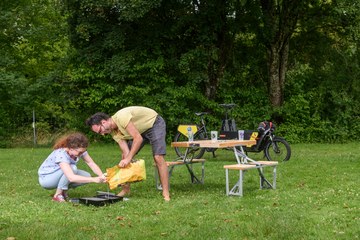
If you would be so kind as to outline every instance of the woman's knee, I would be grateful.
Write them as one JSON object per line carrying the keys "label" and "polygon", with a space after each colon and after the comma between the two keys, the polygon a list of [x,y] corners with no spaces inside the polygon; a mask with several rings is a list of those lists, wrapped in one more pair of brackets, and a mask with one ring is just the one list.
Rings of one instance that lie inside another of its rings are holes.
{"label": "woman's knee", "polygon": [[87,177],[91,177],[91,174],[89,172],[82,170],[78,169],[76,174],[82,176]]}
{"label": "woman's knee", "polygon": [[70,165],[72,170],[73,170],[74,174],[77,174],[78,169],[76,165],[72,164]]}

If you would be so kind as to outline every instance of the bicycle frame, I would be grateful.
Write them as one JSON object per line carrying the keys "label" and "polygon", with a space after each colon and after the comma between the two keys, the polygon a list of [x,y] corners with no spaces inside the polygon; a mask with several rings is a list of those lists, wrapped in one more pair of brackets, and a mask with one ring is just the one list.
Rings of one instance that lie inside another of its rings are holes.
{"label": "bicycle frame", "polygon": [[192,130],[194,133],[194,135],[197,135],[201,133],[204,133],[204,138],[207,139],[208,139],[208,132],[206,128],[205,120],[203,118],[202,114],[205,114],[203,113],[196,113],[196,115],[200,116],[201,120],[200,119],[200,124],[182,124],[178,126],[178,132],[179,132],[183,135],[187,137],[187,129],[190,125],[192,129]]}
{"label": "bicycle frame", "polygon": [[203,115],[199,115],[200,117],[200,122],[201,124],[199,132],[203,132],[204,134],[204,138],[207,139],[208,139],[208,130],[207,132],[205,121]]}

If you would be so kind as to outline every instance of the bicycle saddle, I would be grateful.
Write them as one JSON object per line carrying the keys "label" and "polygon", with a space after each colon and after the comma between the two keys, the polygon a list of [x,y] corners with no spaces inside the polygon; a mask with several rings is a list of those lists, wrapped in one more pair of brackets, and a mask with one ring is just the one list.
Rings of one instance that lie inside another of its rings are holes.
{"label": "bicycle saddle", "polygon": [[205,115],[210,113],[207,112],[197,112],[195,113],[198,117],[199,116]]}
{"label": "bicycle saddle", "polygon": [[236,106],[236,104],[232,103],[228,104],[219,104],[220,106],[226,108],[226,109],[230,109]]}

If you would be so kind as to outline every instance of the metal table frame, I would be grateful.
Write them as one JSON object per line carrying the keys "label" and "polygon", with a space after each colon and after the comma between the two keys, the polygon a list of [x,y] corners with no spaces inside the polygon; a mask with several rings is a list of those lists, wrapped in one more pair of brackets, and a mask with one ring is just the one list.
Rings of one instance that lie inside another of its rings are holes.
{"label": "metal table frame", "polygon": [[181,147],[186,148],[184,155],[180,159],[179,161],[183,161],[187,167],[192,179],[193,183],[203,183],[203,178],[201,182],[198,178],[197,178],[192,170],[189,166],[192,162],[195,151],[199,148],[213,148],[228,149],[232,149],[238,164],[252,164],[256,165],[259,173],[262,188],[265,184],[269,188],[274,188],[273,184],[268,181],[265,177],[262,170],[262,163],[254,160],[247,156],[242,146],[251,146],[256,144],[256,140],[219,140],[215,141],[209,140],[198,140],[190,142],[186,141],[178,142],[172,142],[171,145],[173,147]]}

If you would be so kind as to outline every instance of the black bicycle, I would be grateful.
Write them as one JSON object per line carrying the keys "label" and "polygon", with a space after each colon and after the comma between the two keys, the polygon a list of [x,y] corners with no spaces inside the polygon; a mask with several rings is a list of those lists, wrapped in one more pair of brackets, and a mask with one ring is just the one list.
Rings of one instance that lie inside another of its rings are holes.
{"label": "black bicycle", "polygon": [[[291,149],[290,145],[284,138],[276,136],[274,132],[276,128],[272,122],[264,121],[259,124],[257,131],[248,131],[249,133],[250,139],[255,139],[257,144],[250,147],[245,146],[243,148],[246,154],[249,152],[253,152],[257,153],[264,152],[265,157],[270,161],[275,161],[284,162],[289,160],[291,156]],[[247,130],[245,130],[245,136],[246,134]]]}
{"label": "black bicycle", "polygon": [[[256,140],[256,144],[250,147],[244,146],[243,149],[245,153],[252,152],[260,153],[263,152],[268,161],[279,161],[281,162],[290,160],[291,152],[290,144],[283,138],[274,135],[275,125],[270,122],[265,121],[259,124],[258,131],[250,130],[244,130],[244,139],[249,140]],[[208,132],[204,118],[204,115],[210,114],[207,112],[199,112],[195,113],[200,119],[200,124],[183,124],[178,126],[178,131],[174,138],[174,142],[188,141],[187,128],[191,127],[194,132],[194,140],[205,140],[210,139],[210,133]],[[219,136],[219,140],[232,139],[238,139],[238,131],[236,125],[235,120],[229,117],[231,109],[237,105],[235,104],[221,104],[219,105],[225,109],[225,115],[222,124]],[[215,155],[216,148],[195,148],[193,151],[193,157],[198,159],[202,157],[206,151],[211,152]],[[180,157],[184,156],[185,150],[184,148],[179,148],[175,147],[176,154]]]}

